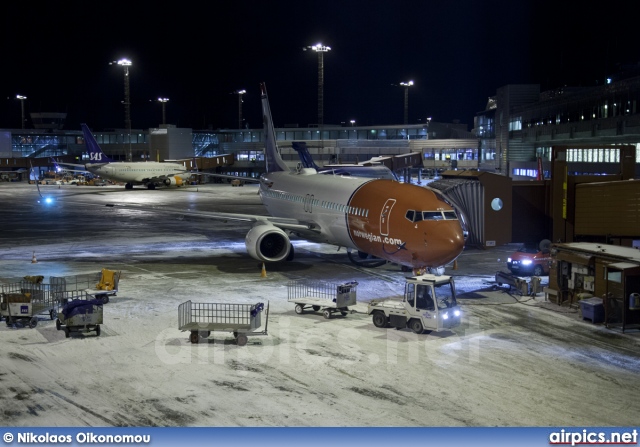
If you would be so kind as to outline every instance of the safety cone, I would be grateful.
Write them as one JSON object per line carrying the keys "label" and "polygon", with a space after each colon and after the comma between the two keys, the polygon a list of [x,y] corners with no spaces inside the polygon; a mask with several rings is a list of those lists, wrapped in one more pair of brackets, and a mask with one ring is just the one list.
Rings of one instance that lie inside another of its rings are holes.
{"label": "safety cone", "polygon": [[264,278],[266,278],[267,277],[266,272],[265,265],[263,262],[262,264],[261,277]]}
{"label": "safety cone", "polygon": [[38,262],[36,258],[35,252],[34,250],[32,259],[31,263],[36,263]]}

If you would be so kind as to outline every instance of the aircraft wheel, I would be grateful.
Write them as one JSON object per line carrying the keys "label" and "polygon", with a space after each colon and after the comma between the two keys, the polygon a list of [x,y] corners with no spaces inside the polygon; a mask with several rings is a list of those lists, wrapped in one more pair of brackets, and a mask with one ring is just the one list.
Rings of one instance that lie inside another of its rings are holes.
{"label": "aircraft wheel", "polygon": [[368,268],[373,268],[381,266],[387,263],[388,261],[373,257],[368,257],[365,259],[361,259],[360,254],[362,252],[358,252],[355,256],[351,251],[348,251],[347,254],[351,262],[356,265],[361,267]]}

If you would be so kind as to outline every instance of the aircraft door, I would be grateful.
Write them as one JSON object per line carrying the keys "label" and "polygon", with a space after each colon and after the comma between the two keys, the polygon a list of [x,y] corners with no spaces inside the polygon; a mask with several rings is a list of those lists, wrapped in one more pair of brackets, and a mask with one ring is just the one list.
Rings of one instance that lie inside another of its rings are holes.
{"label": "aircraft door", "polygon": [[389,224],[390,214],[392,209],[396,202],[396,199],[388,199],[382,208],[380,218],[380,234],[384,236],[388,236],[389,232]]}
{"label": "aircraft door", "polygon": [[314,195],[308,194],[307,194],[304,200],[304,211],[310,213],[312,212],[312,206],[314,198]]}

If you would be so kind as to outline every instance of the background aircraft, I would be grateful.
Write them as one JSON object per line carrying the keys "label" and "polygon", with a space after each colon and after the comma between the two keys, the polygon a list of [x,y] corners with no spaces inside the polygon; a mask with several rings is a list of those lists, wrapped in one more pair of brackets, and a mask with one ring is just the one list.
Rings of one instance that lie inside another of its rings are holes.
{"label": "background aircraft", "polygon": [[[118,162],[111,159],[102,151],[86,124],[81,124],[82,129],[91,162],[83,165],[64,163],[59,164],[82,168],[95,175],[116,182],[125,183],[125,189],[132,189],[134,185],[143,185],[150,189],[154,189],[158,186],[181,186],[187,184],[192,175],[197,174],[183,164],[166,162]],[[66,169],[73,172],[73,169]]]}
{"label": "background aircraft", "polygon": [[381,163],[366,162],[355,164],[331,164],[320,167],[316,164],[310,154],[305,142],[292,142],[292,148],[297,151],[303,167],[308,168],[314,168],[318,173],[334,175],[342,175],[385,179],[398,180],[397,176],[387,167]]}
{"label": "background aircraft", "polygon": [[462,252],[464,244],[463,230],[453,208],[432,191],[418,186],[390,180],[359,177],[318,175],[314,168],[301,168],[290,171],[278,153],[271,114],[265,86],[261,84],[265,135],[265,150],[266,172],[260,179],[259,194],[270,216],[197,211],[127,205],[108,205],[149,210],[157,212],[249,223],[251,227],[244,241],[250,256],[263,262],[289,260],[293,258],[293,250],[289,235],[296,235],[307,240],[344,247],[416,270],[441,267],[451,262]]}

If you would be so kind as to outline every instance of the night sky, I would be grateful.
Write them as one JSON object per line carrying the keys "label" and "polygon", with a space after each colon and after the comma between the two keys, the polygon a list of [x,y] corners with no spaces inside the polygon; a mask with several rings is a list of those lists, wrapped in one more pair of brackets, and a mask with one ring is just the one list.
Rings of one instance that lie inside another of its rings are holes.
{"label": "night sky", "polygon": [[596,9],[583,2],[539,1],[386,1],[378,0],[356,1],[234,1],[220,0],[205,2],[22,2],[3,7],[1,32],[3,105],[0,110],[0,128],[20,128],[20,103],[15,94],[26,95],[25,112],[67,112],[65,129],[78,130],[83,121],[95,130],[124,128],[124,70],[108,63],[125,57],[130,59],[131,120],[134,130],[159,126],[163,111],[157,97],[169,97],[166,107],[167,123],[198,129],[238,128],[238,90],[244,88],[243,117],[251,129],[262,127],[259,82],[266,82],[275,125],[317,123],[318,54],[301,48],[321,42],[333,48],[324,57],[324,124],[339,124],[354,119],[358,125],[402,124],[404,115],[404,89],[396,84],[413,79],[415,85],[409,89],[409,123],[423,122],[427,116],[438,122],[461,121],[471,130],[475,114],[484,109],[488,98],[506,84],[540,83],[543,90],[563,86],[590,86],[599,84],[621,64],[637,64],[640,60],[635,2],[600,2]]}

